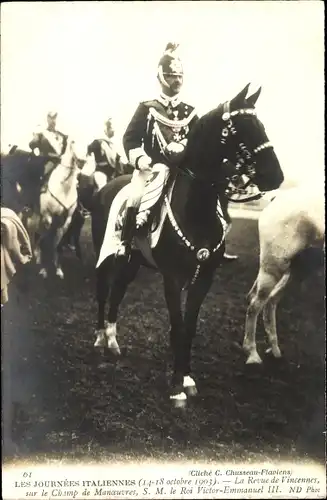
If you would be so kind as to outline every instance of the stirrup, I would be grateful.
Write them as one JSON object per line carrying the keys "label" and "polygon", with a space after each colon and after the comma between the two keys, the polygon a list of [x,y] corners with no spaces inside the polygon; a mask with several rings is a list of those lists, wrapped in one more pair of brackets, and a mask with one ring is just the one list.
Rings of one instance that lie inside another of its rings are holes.
{"label": "stirrup", "polygon": [[234,261],[239,259],[238,255],[234,255],[226,253],[224,253],[223,258],[226,261]]}
{"label": "stirrup", "polygon": [[116,252],[115,257],[118,258],[124,258],[128,261],[130,260],[131,254],[131,249],[129,244],[125,242],[121,242]]}
{"label": "stirrup", "polygon": [[80,214],[85,218],[85,219],[90,218],[91,214],[91,212],[86,209],[83,207],[79,209]]}

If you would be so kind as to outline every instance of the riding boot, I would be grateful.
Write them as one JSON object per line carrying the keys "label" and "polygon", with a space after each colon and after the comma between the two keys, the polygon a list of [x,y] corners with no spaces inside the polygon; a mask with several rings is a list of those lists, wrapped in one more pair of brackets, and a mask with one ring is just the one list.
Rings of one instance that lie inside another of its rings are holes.
{"label": "riding boot", "polygon": [[134,234],[136,222],[136,217],[138,209],[135,207],[127,207],[121,234],[121,242],[116,254],[116,257],[121,257],[126,258],[129,260],[131,252],[131,247],[132,239]]}

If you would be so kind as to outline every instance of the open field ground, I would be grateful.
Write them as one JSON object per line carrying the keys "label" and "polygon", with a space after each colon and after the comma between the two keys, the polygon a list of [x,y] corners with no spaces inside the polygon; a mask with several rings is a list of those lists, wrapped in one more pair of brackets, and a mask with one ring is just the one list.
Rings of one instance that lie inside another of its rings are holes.
{"label": "open field ground", "polygon": [[[3,310],[3,352],[5,381],[10,369],[13,419],[13,437],[18,447],[13,453],[4,451],[4,458],[8,461],[18,456],[36,461],[55,457],[71,460],[145,459],[227,461],[261,461],[269,459],[324,460],[324,330],[324,273],[313,275],[301,286],[296,282],[291,283],[278,311],[278,328],[283,360],[276,362],[266,357],[262,366],[254,368],[245,366],[245,359],[237,344],[242,340],[246,307],[246,295],[256,275],[258,262],[258,238],[255,219],[235,219],[228,241],[228,251],[238,253],[240,258],[217,271],[215,281],[202,307],[193,352],[193,373],[199,392],[185,411],[172,410],[169,404],[167,386],[171,358],[168,343],[168,316],[164,300],[161,276],[144,268],[129,289],[122,306],[119,324],[119,342],[125,354],[117,361],[109,359],[106,370],[99,370],[99,355],[93,348],[96,317],[96,305],[94,295],[94,259],[88,220],[83,233],[84,263],[79,262],[71,253],[66,253],[63,266],[66,276],[63,281],[41,281],[32,265],[23,272],[28,275],[27,286],[19,276],[9,290],[10,300]],[[258,328],[259,352],[264,353],[266,343],[261,319]]]}

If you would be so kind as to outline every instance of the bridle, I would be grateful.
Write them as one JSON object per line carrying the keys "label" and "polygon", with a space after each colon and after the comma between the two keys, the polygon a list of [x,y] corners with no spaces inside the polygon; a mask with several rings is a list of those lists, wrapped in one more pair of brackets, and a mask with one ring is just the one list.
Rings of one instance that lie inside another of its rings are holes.
{"label": "bridle", "polygon": [[[67,147],[65,153],[62,155],[60,163],[56,166],[66,169],[69,172],[66,178],[64,179],[65,181],[75,174],[78,175],[78,171],[80,171],[82,167],[81,164],[81,160],[78,156],[75,149],[75,142],[76,141],[72,140],[67,143]],[[47,190],[46,192],[50,194],[52,198],[54,198],[59,205],[63,207],[66,211],[70,211],[71,207],[67,208],[49,188],[47,185]],[[69,151],[67,150],[69,146]],[[76,203],[74,202],[72,206]],[[70,161],[67,160],[70,158]],[[77,186],[76,191],[77,193]]]}
{"label": "bridle", "polygon": [[[247,189],[252,186],[254,187],[254,183],[253,181],[256,174],[256,162],[255,157],[262,151],[268,148],[274,148],[270,141],[266,141],[252,149],[251,152],[243,142],[239,142],[236,152],[236,164],[234,165],[237,172],[229,179],[230,181],[226,194],[229,201],[236,202],[247,202],[259,199],[263,196],[263,192],[259,192],[253,196],[248,197],[242,200],[229,197],[234,194],[245,194]],[[234,111],[230,111],[230,101],[228,101],[223,104],[223,110],[222,121],[227,122],[226,126],[222,128],[221,137],[221,143],[224,148],[229,137],[238,134],[232,118],[239,115],[249,115],[256,116],[256,112],[254,108],[242,108]],[[248,179],[244,182],[242,178],[244,174]],[[241,183],[240,187],[235,184]]]}
{"label": "bridle", "polygon": [[[238,181],[244,174],[250,179],[242,185],[242,189],[245,189],[253,184],[253,180],[256,174],[256,156],[265,149],[273,147],[271,143],[267,141],[250,150],[243,142],[239,142],[236,151],[236,163],[235,168],[238,173],[231,177],[230,183]],[[204,248],[196,249],[186,237],[178,225],[171,208],[167,195],[165,195],[165,202],[169,220],[176,233],[187,248],[195,253],[197,262],[194,274],[190,281],[190,285],[194,285],[198,278],[202,265],[221,248],[225,238],[226,232],[226,227],[222,224],[223,233],[220,240],[213,249]],[[236,116],[249,115],[256,116],[255,108],[242,108],[234,111],[230,111],[230,101],[223,103],[223,110],[222,119],[226,126],[222,128],[220,141],[223,148],[227,148],[227,141],[230,136],[237,135],[237,130],[232,118]],[[176,166],[177,169],[194,180],[199,180],[207,182],[210,186],[217,186],[217,184],[202,178],[190,170],[184,167]],[[261,193],[243,201],[248,201],[261,198],[264,193]],[[224,220],[223,214],[221,214],[220,221]],[[232,199],[227,196],[228,200],[237,201]],[[224,163],[224,155],[222,155],[223,161]]]}
{"label": "bridle", "polygon": [[[229,179],[229,184],[226,193],[228,200],[237,203],[242,203],[260,199],[265,194],[259,190],[256,194],[242,199],[236,199],[235,196],[247,194],[247,189],[255,186],[254,180],[256,173],[256,162],[255,157],[262,151],[268,148],[274,148],[269,140],[257,146],[250,151],[243,142],[239,142],[236,153],[236,164],[232,163],[236,172]],[[249,115],[256,116],[256,112],[254,108],[241,108],[230,112],[230,101],[226,101],[223,105],[223,111],[222,118],[223,122],[227,122],[222,129],[220,143],[226,149],[229,137],[237,134],[237,130],[232,118],[239,115]],[[216,182],[210,179],[205,178],[200,175],[195,173],[187,167],[176,164],[172,167],[192,179],[198,181],[203,182],[212,187],[221,188],[221,182]],[[227,154],[223,159],[222,163],[230,161]],[[244,175],[247,179],[243,179]]]}

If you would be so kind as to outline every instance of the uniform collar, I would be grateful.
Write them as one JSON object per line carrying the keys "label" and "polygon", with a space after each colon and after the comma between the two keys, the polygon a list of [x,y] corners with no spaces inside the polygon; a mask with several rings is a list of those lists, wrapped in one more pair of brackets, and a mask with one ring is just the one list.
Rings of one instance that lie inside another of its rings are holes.
{"label": "uniform collar", "polygon": [[178,106],[180,104],[181,100],[180,96],[178,93],[176,96],[170,97],[164,94],[165,93],[160,93],[159,97],[157,100],[166,107],[170,106],[169,105],[173,107],[173,108]]}
{"label": "uniform collar", "polygon": [[109,139],[111,138],[108,138],[105,134],[103,137],[102,135],[99,139],[100,141],[104,141],[111,145],[112,145],[114,141],[113,142],[113,138]]}

